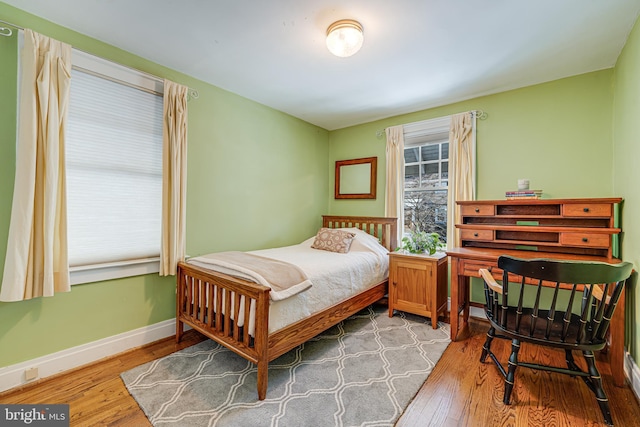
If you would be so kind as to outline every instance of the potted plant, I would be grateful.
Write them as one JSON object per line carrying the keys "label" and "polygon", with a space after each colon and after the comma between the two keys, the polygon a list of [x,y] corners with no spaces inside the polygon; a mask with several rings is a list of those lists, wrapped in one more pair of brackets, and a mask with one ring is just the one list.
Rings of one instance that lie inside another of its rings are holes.
{"label": "potted plant", "polygon": [[403,250],[415,254],[429,253],[429,255],[433,255],[436,251],[444,249],[445,245],[438,234],[434,232],[430,233],[418,230],[411,230],[409,235],[402,238],[402,245],[396,249],[398,251]]}

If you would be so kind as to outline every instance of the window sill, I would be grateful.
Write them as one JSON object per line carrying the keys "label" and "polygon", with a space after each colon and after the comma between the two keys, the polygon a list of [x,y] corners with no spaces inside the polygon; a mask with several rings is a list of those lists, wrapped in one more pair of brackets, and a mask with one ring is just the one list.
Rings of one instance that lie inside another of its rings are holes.
{"label": "window sill", "polygon": [[73,267],[70,268],[70,277],[71,285],[77,285],[121,278],[148,274],[159,273],[159,257],[157,258],[152,258],[119,262]]}

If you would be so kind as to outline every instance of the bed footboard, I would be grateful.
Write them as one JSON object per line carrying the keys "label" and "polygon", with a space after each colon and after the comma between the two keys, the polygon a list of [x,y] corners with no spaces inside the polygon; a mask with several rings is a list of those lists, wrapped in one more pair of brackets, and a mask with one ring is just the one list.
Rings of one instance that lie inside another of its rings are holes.
{"label": "bed footboard", "polygon": [[223,345],[258,366],[258,395],[261,400],[265,398],[267,385],[269,308],[269,294],[271,288],[181,262],[178,264],[176,306],[176,342],[181,340],[185,323],[211,339]]}

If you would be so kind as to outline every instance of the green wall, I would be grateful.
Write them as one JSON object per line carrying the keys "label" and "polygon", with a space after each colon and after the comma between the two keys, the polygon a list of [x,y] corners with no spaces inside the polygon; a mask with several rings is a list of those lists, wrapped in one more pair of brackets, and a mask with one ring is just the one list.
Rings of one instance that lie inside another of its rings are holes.
{"label": "green wall", "polygon": [[[0,2],[0,19],[48,35],[80,49],[161,77],[173,80],[198,90],[200,97],[189,102],[187,225],[187,253],[193,255],[221,250],[262,248],[296,243],[312,235],[321,224],[321,215],[326,213],[329,196],[328,132],[310,124],[82,35],[68,30]],[[123,279],[73,286],[70,293],[15,303],[0,303],[0,367],[10,365],[169,319],[175,316],[175,278],[147,275]],[[0,274],[4,265],[15,170],[16,34],[11,37],[0,37],[0,180]]]}
{"label": "green wall", "polygon": [[[636,24],[615,66],[614,79],[613,125],[614,155],[613,183],[614,193],[625,198],[622,213],[621,225],[623,230],[622,245],[622,257],[627,261],[633,262],[637,270],[640,265],[640,190],[638,186],[640,179],[640,169],[636,162],[640,157],[640,132],[638,126],[640,122],[640,19]],[[640,309],[640,294],[637,287],[637,283],[633,283],[632,287],[627,294],[627,343],[630,352],[637,365],[640,358],[640,330],[638,326],[638,313]]]}
{"label": "green wall", "polygon": [[[449,115],[470,110],[484,110],[487,114],[486,120],[477,120],[477,194],[480,199],[502,199],[505,191],[516,189],[517,178],[528,178],[535,189],[543,189],[545,198],[583,197],[606,197],[612,195],[612,78],[613,71],[609,69],[497,94],[334,131],[330,133],[330,162],[358,157],[378,156],[378,197],[375,201],[357,200],[329,200],[330,211],[335,214],[361,214],[380,215],[384,214],[385,136],[377,136],[385,127]],[[330,188],[333,188],[333,174],[330,178]]]}

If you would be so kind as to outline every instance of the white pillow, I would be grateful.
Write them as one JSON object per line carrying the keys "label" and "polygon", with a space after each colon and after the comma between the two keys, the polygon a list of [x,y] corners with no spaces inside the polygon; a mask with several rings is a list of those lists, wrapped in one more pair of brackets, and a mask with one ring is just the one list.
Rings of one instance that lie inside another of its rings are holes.
{"label": "white pillow", "polygon": [[338,229],[325,228],[321,228],[316,235],[311,248],[329,251],[339,253],[348,253],[356,234],[350,231]]}
{"label": "white pillow", "polygon": [[384,255],[388,254],[388,250],[381,244],[378,238],[360,229],[354,227],[352,228],[342,228],[336,229],[350,232],[355,234],[356,236],[351,246],[351,251],[366,251],[370,252],[372,251]]}

